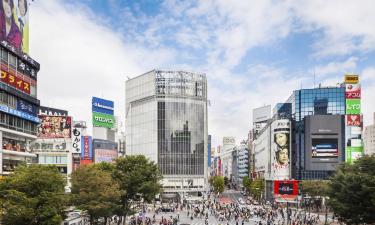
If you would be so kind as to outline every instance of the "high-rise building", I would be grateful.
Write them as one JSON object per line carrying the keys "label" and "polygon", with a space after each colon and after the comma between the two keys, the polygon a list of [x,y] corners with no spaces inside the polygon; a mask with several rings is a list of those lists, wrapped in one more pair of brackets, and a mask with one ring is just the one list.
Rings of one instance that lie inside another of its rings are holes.
{"label": "high-rise building", "polygon": [[[8,23],[1,23],[0,28],[3,32],[0,38],[0,55],[1,61],[0,72],[1,72],[0,83],[0,177],[10,173],[21,163],[31,163],[37,161],[37,155],[31,152],[30,143],[37,138],[37,128],[39,121],[37,116],[40,103],[37,97],[37,73],[41,66],[28,55],[28,47],[29,40],[28,33],[29,29],[28,18],[28,11],[22,16],[17,13],[20,9],[18,4],[12,5],[10,1],[3,1],[4,8],[1,7],[0,12],[3,16],[10,13],[9,17],[12,25],[10,32],[6,24]],[[5,12],[4,7],[12,10]]]}
{"label": "high-rise building", "polygon": [[243,186],[242,185],[243,178],[248,176],[249,168],[249,162],[248,151],[248,147],[246,142],[242,142],[239,146],[236,146],[237,160],[237,172],[238,172],[237,183],[239,186]]}
{"label": "high-rise building", "polygon": [[364,148],[365,154],[370,155],[375,154],[375,114],[374,112],[373,124],[365,127],[364,134]]}
{"label": "high-rise building", "polygon": [[170,71],[154,70],[126,81],[126,125],[125,129],[126,135],[126,154],[132,155],[141,154],[147,157],[157,163],[163,176],[163,187],[165,192],[200,192],[205,190],[208,164],[207,153],[208,140],[207,127],[207,80],[204,74],[193,73],[181,71]]}

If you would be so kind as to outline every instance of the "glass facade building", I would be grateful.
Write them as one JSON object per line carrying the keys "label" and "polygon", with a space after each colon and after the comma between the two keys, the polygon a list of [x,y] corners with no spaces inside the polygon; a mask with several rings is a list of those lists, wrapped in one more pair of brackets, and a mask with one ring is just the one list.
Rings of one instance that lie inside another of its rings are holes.
{"label": "glass facade building", "polygon": [[204,188],[207,169],[207,142],[208,138],[207,133],[207,82],[205,74],[200,74],[181,71],[166,71],[155,70],[126,81],[126,144],[127,154],[140,154],[144,155],[157,163],[163,175],[163,185],[165,190],[196,190]]}
{"label": "glass facade building", "polygon": [[[325,179],[332,174],[333,171],[326,171],[322,170],[316,171],[305,169],[305,153],[306,153],[304,140],[305,130],[304,119],[306,116],[317,115],[345,115],[345,87],[339,86],[341,87],[323,87],[311,89],[303,89],[294,91],[293,93],[286,102],[292,105],[291,109],[291,113],[288,117],[292,118],[293,122],[292,155],[292,178],[300,180],[301,179]],[[290,111],[285,109],[286,106],[280,105],[275,110],[278,115],[280,114],[285,115],[285,111]],[[281,112],[277,111],[281,108]]]}

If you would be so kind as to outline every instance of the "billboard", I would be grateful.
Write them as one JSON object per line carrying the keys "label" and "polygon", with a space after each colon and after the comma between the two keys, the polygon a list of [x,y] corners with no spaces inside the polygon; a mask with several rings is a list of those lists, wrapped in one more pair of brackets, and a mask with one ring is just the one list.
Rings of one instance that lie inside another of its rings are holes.
{"label": "billboard", "polygon": [[72,144],[73,150],[72,148],[72,153],[81,153],[82,139],[82,129],[80,128],[75,127],[72,131]]}
{"label": "billboard", "polygon": [[102,113],[94,112],[92,113],[93,117],[93,126],[97,127],[101,127],[112,128],[114,127],[115,120],[113,115],[104,114]]}
{"label": "billboard", "polygon": [[0,39],[4,40],[17,50],[27,54],[29,51],[29,22],[28,13],[29,9],[27,0],[9,0],[7,1],[0,1],[0,27],[1,25]]}
{"label": "billboard", "polygon": [[90,136],[82,136],[81,151],[81,159],[91,159],[93,158],[92,145],[92,137]]}
{"label": "billboard", "polygon": [[271,116],[271,107],[272,106],[268,105],[266,106],[265,106],[253,109],[253,123],[263,122],[269,120]]}
{"label": "billboard", "polygon": [[116,142],[106,140],[98,139],[93,139],[93,145],[94,161],[95,163],[106,162],[113,162],[118,156],[118,147]]}
{"label": "billboard", "polygon": [[361,97],[361,88],[360,84],[346,84],[346,88],[345,93],[346,99],[360,99]]}
{"label": "billboard", "polygon": [[270,141],[270,127],[268,127],[258,138],[253,141],[254,168],[254,172],[258,173],[263,172],[268,172],[269,156],[270,156],[269,151],[270,153],[269,139]]}
{"label": "billboard", "polygon": [[31,94],[30,83],[31,82],[26,81],[22,78],[11,73],[3,70],[3,67],[0,74],[0,81],[11,86],[20,91],[30,95]]}
{"label": "billboard", "polygon": [[39,114],[41,115],[58,116],[68,116],[68,111],[54,108],[42,106],[40,106],[39,109]]}
{"label": "billboard", "polygon": [[279,202],[292,202],[296,201],[298,194],[298,181],[294,180],[275,180],[274,183],[274,196],[276,201]]}
{"label": "billboard", "polygon": [[357,127],[361,126],[361,115],[347,115],[346,117],[347,121],[346,122],[347,126],[359,126]]}
{"label": "billboard", "polygon": [[37,116],[37,108],[36,106],[25,101],[19,98],[17,98],[17,110],[33,115]]}
{"label": "billboard", "polygon": [[363,146],[353,147],[346,146],[346,162],[350,164],[352,164],[354,161],[362,156],[363,156]]}
{"label": "billboard", "polygon": [[271,180],[280,180],[289,179],[290,173],[290,121],[286,119],[276,120],[271,124]]}
{"label": "billboard", "polygon": [[346,114],[354,114],[356,115],[361,114],[361,100],[359,99],[346,99]]}
{"label": "billboard", "polygon": [[113,115],[114,113],[114,102],[109,100],[101,99],[102,98],[93,97],[92,100],[92,111],[104,114]]}
{"label": "billboard", "polygon": [[71,136],[71,121],[72,123],[71,117],[63,116],[49,116],[39,115],[40,123],[38,129],[38,137],[41,138],[70,138]]}
{"label": "billboard", "polygon": [[345,77],[345,83],[348,84],[357,84],[359,81],[359,76],[357,75],[352,75],[346,74]]}
{"label": "billboard", "polygon": [[339,155],[338,143],[338,139],[334,138],[312,138],[312,154],[312,158],[316,159],[320,159],[324,160],[328,158],[337,158]]}

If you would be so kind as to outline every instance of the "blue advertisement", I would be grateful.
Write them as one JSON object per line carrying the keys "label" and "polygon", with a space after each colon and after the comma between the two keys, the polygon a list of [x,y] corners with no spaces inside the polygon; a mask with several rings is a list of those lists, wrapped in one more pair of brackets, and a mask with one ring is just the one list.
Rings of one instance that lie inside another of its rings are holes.
{"label": "blue advertisement", "polygon": [[93,112],[97,112],[105,114],[112,115],[114,114],[114,102],[109,100],[101,99],[102,98],[93,97],[92,100],[92,110]]}
{"label": "blue advertisement", "polygon": [[26,113],[33,115],[37,115],[37,107],[23,100],[19,99],[17,99],[17,110],[19,110]]}
{"label": "blue advertisement", "polygon": [[84,159],[92,159],[93,157],[92,139],[92,137],[90,136],[82,136],[81,149],[81,158]]}
{"label": "blue advertisement", "polygon": [[24,112],[16,110],[11,108],[6,105],[0,104],[0,111],[4,112],[8,114],[22,118],[33,122],[39,123],[40,121],[38,117],[34,116]]}

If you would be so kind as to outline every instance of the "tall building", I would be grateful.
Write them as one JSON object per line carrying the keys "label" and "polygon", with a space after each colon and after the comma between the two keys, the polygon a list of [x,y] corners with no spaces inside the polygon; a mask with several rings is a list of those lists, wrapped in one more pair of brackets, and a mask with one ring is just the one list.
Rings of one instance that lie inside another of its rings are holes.
{"label": "tall building", "polygon": [[200,74],[181,71],[170,71],[154,70],[126,81],[126,125],[125,129],[126,135],[126,153],[130,155],[141,154],[147,157],[157,163],[163,176],[163,187],[165,192],[200,192],[205,190],[208,164],[207,153],[208,140],[207,127],[207,80],[205,74]]}
{"label": "tall building", "polygon": [[8,36],[9,29],[6,29],[6,23],[0,24],[0,29],[4,31],[0,38],[0,53],[1,63],[0,70],[1,74],[0,81],[0,147],[0,177],[10,173],[21,163],[31,163],[37,161],[37,155],[31,152],[31,142],[37,138],[37,128],[39,121],[37,116],[40,103],[37,97],[37,73],[41,66],[28,55],[28,32],[29,28],[28,19],[28,10],[24,16],[16,14],[19,12],[18,4],[13,5],[8,1],[3,1],[3,5],[9,7],[10,11],[5,12],[2,6],[0,10],[0,15],[13,14],[8,17],[11,21],[12,27]]}
{"label": "tall building", "polygon": [[242,185],[243,178],[248,176],[249,172],[249,162],[248,151],[248,147],[246,142],[242,142],[239,146],[236,146],[237,160],[237,172],[238,176],[237,179],[237,183],[239,186],[243,186]]}
{"label": "tall building", "polygon": [[374,112],[373,123],[374,124],[365,127],[364,136],[364,146],[365,154],[370,155],[375,154],[375,114]]}

